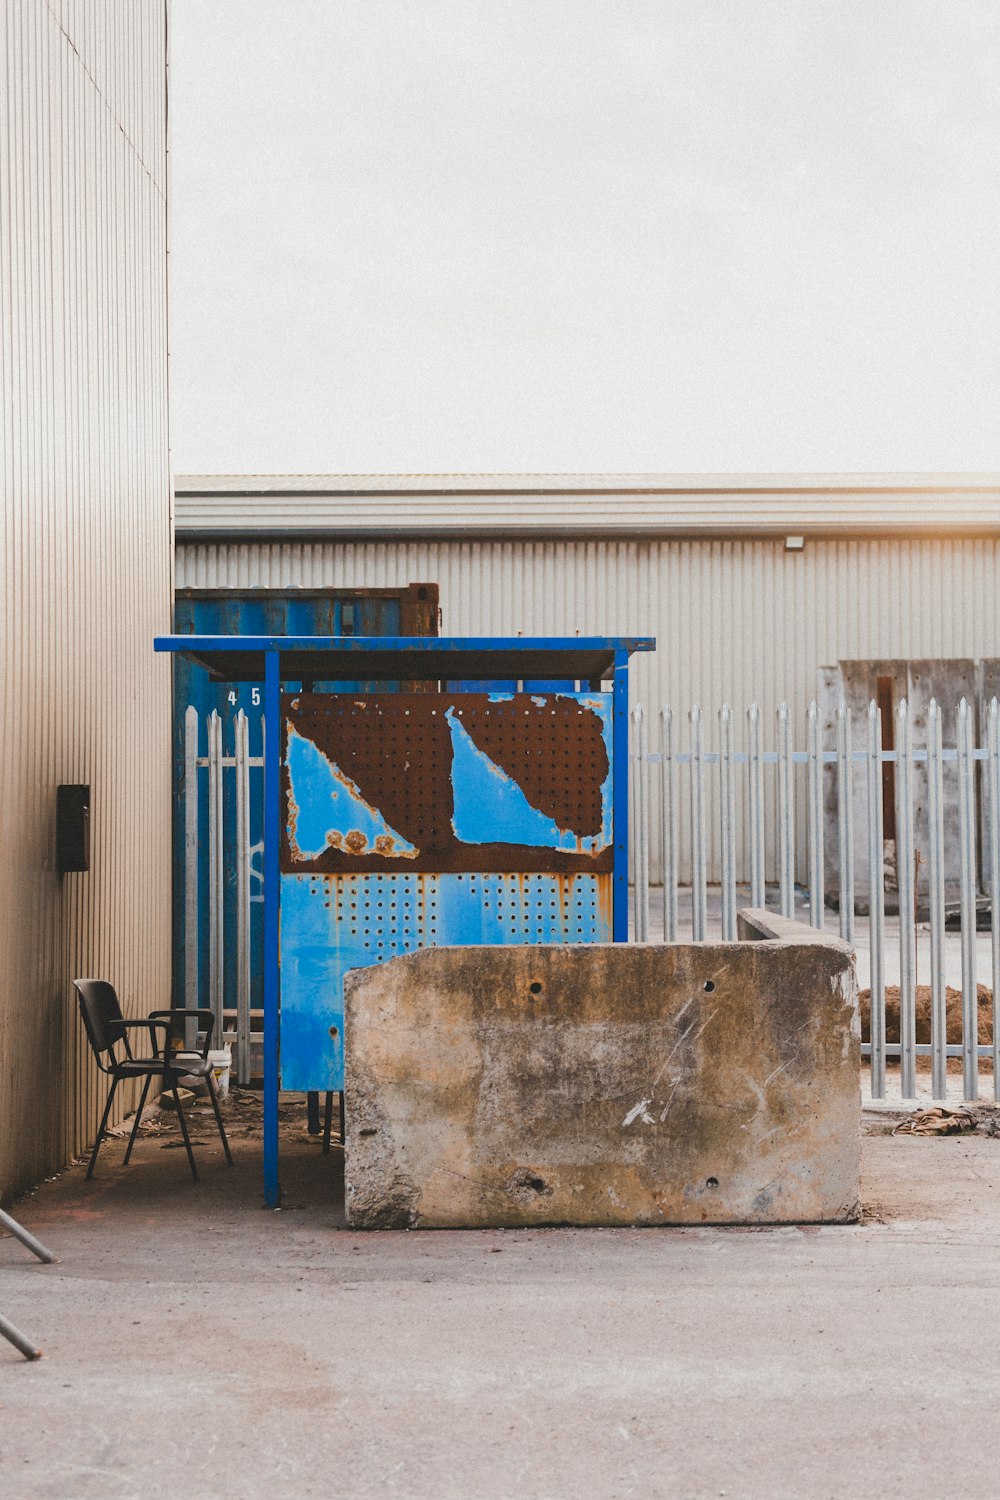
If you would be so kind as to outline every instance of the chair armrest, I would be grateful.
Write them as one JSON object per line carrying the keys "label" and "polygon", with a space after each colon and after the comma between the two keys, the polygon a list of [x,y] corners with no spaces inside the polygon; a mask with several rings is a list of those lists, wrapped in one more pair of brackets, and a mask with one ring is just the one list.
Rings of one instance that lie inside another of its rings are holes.
{"label": "chair armrest", "polygon": [[[120,1024],[123,1033],[130,1029],[144,1029],[150,1032],[154,1056],[158,1058],[160,1053],[155,1033],[158,1028],[169,1031],[169,1022],[159,1018],[159,1013],[153,1013],[150,1017],[131,1020],[123,1020]],[[127,1036],[123,1037],[128,1055],[132,1056],[128,1041]]]}
{"label": "chair armrest", "polygon": [[169,1010],[150,1012],[150,1020],[168,1021],[168,1028],[164,1056],[168,1062],[173,1054],[169,1026],[175,1019],[203,1018],[198,1030],[204,1029],[206,1034],[201,1056],[206,1059],[210,1047],[216,1017],[214,1011],[208,1008],[173,1008]]}

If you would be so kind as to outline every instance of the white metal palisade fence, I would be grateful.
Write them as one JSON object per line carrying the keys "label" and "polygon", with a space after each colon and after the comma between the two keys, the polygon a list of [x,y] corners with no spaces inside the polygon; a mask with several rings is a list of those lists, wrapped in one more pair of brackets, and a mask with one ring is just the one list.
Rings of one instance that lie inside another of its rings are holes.
{"label": "white metal palisade fence", "polygon": [[[200,807],[207,807],[208,881],[208,1003],[216,1016],[215,1045],[223,1046],[222,1037],[233,1039],[237,1081],[246,1086],[251,1077],[251,902],[262,898],[253,892],[253,851],[250,840],[251,768],[263,769],[264,724],[261,718],[261,754],[250,755],[250,724],[242,708],[234,717],[234,754],[223,754],[223,723],[216,710],[206,718],[207,754],[199,754],[199,714],[192,705],[185,712],[183,821],[184,831],[184,1006],[194,1009],[200,1004],[199,962],[200,958],[200,849],[203,832]],[[227,880],[235,882],[235,940],[229,961],[235,964],[235,1033],[225,1004],[227,955],[225,937]],[[231,849],[226,848],[224,811],[229,794],[236,820]],[[199,771],[207,777],[207,799],[199,794]],[[225,775],[228,771],[232,779],[227,789]]]}
{"label": "white metal palisade fence", "polygon": [[[764,748],[762,717],[755,704],[746,713],[746,749],[734,748],[735,717],[726,704],[718,713],[718,751],[705,749],[705,720],[697,705],[687,714],[687,747],[681,750],[677,722],[669,706],[662,709],[657,726],[658,748],[649,749],[650,723],[642,706],[633,709],[631,723],[631,814],[635,888],[635,939],[648,942],[650,934],[651,775],[659,778],[658,816],[663,875],[663,940],[679,938],[679,850],[682,831],[690,835],[691,937],[697,941],[707,937],[709,836],[718,835],[722,940],[736,939],[738,823],[746,841],[742,848],[750,906],[766,905],[765,858],[770,830],[778,909],[787,918],[795,915],[796,807],[804,767],[808,920],[817,929],[824,925],[826,857],[834,855],[840,937],[854,943],[857,896],[868,911],[871,976],[870,1065],[872,1098],[886,1098],[886,1058],[899,1058],[901,1098],[917,1096],[917,1056],[930,1056],[932,1097],[946,1098],[948,1056],[961,1056],[964,1097],[978,1098],[980,1057],[991,1059],[994,1097],[1000,1102],[1000,744],[1000,707],[995,697],[985,711],[985,745],[975,745],[973,708],[964,698],[955,710],[956,747],[942,747],[943,711],[933,700],[927,709],[925,745],[915,748],[908,702],[900,700],[894,713],[895,749],[883,749],[882,714],[874,701],[868,706],[865,748],[852,747],[851,712],[842,702],[836,712],[836,746],[824,747],[820,711],[814,701],[807,711],[805,751],[792,749],[792,717],[785,703],[777,710],[773,750]],[[945,765],[957,785],[957,851],[961,957],[962,1043],[948,1045],[945,972],[946,916],[945,864],[954,869],[956,850],[946,840]],[[900,1041],[886,1042],[886,930],[883,767],[895,766],[895,860],[898,895]],[[914,768],[926,767],[926,896],[930,935],[930,1043],[916,1043],[917,938],[914,795]],[[992,1017],[991,1044],[980,1044],[976,953],[979,855],[977,804],[981,807],[982,884],[989,893]],[[833,769],[836,812],[835,850],[825,849],[824,769]],[[868,890],[855,890],[855,817],[865,819]],[[766,829],[765,779],[772,776],[773,829]],[[856,798],[854,770],[863,766],[864,795]],[[709,829],[709,792],[717,806],[717,829]],[[738,799],[746,815],[737,819]]]}
{"label": "white metal palisade fence", "polygon": [[[975,745],[973,708],[963,699],[955,712],[956,746],[943,748],[943,712],[933,700],[928,707],[924,746],[914,747],[908,704],[900,700],[894,716],[895,749],[883,749],[882,718],[875,702],[868,707],[864,748],[852,747],[851,711],[841,703],[836,714],[835,746],[825,747],[817,704],[807,709],[807,750],[792,749],[792,715],[785,704],[776,713],[774,748],[765,748],[762,716],[754,704],[746,715],[746,749],[736,749],[736,718],[725,704],[718,714],[718,750],[705,748],[705,719],[697,706],[689,712],[685,749],[671,708],[662,709],[657,723],[658,749],[649,749],[649,719],[641,706],[633,710],[631,729],[631,815],[635,886],[635,939],[649,941],[652,821],[658,815],[663,875],[663,939],[680,938],[680,853],[682,832],[690,839],[691,937],[707,938],[710,838],[717,834],[721,937],[734,940],[740,884],[753,907],[766,905],[768,864],[774,877],[770,892],[783,916],[795,916],[797,805],[805,803],[808,921],[823,927],[827,868],[835,867],[840,936],[854,943],[856,896],[867,906],[871,975],[870,1065],[872,1097],[886,1097],[886,1059],[899,1059],[901,1096],[916,1097],[916,1057],[930,1056],[932,1095],[946,1097],[948,1056],[961,1056],[964,1095],[976,1099],[980,1057],[992,1060],[994,1096],[1000,1101],[1000,711],[996,698],[985,711],[985,745]],[[208,926],[208,1002],[217,1016],[216,1034],[233,1038],[237,1078],[245,1084],[251,1077],[252,904],[261,900],[258,850],[251,846],[251,798],[260,795],[261,777],[251,782],[251,771],[263,768],[263,752],[251,754],[250,723],[241,709],[234,718],[232,754],[224,753],[222,720],[216,711],[205,719],[205,753],[201,753],[199,714],[189,706],[184,720],[184,1004],[194,1008],[201,1000],[199,936],[203,894]],[[926,770],[926,899],[930,933],[930,1043],[916,1041],[917,942],[913,767]],[[886,931],[882,768],[894,765],[900,1009],[900,1041],[886,1041],[886,962],[892,934]],[[947,1042],[946,987],[946,852],[953,871],[956,853],[946,842],[945,766],[954,782],[950,823],[956,823],[961,956],[962,1040]],[[979,884],[989,893],[992,1030],[990,1044],[979,1043],[976,934]],[[824,774],[833,774],[836,813],[835,850],[826,849]],[[856,819],[862,822],[868,877],[855,888]],[[207,844],[207,892],[201,891],[202,840]],[[650,796],[653,776],[660,782],[656,809]],[[856,768],[864,791],[856,796]]]}

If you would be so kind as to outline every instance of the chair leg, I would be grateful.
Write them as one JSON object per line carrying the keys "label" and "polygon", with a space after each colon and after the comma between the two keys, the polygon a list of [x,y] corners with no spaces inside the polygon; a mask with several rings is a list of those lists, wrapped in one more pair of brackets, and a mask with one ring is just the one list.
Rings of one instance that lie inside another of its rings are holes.
{"label": "chair leg", "polygon": [[174,1097],[175,1105],[186,1150],[193,1179],[197,1183],[199,1178],[192,1148],[186,1120],[183,1111],[179,1095],[176,1077],[174,1077],[171,1087]]}
{"label": "chair leg", "polygon": [[153,1074],[147,1074],[142,1091],[129,1139],[124,1159],[124,1165],[128,1164],[131,1156],[142,1114]]}
{"label": "chair leg", "polygon": [[86,1173],[87,1181],[92,1178],[100,1146],[107,1126],[118,1081],[117,1077],[113,1077],[110,1089],[98,1132]]}
{"label": "chair leg", "polygon": [[321,1130],[319,1111],[319,1091],[308,1091],[307,1096],[307,1131],[309,1135],[319,1135]]}
{"label": "chair leg", "polygon": [[218,1087],[214,1074],[210,1071],[207,1077],[208,1087],[219,1132],[223,1144],[227,1162],[230,1167],[234,1165],[222,1118],[217,1089]]}
{"label": "chair leg", "polygon": [[339,1122],[341,1145],[346,1148],[345,1098],[345,1092],[342,1090],[339,1095]]}
{"label": "chair leg", "polygon": [[331,1137],[333,1097],[332,1091],[327,1091],[325,1095],[325,1112],[323,1132],[323,1143],[322,1148],[323,1154],[329,1154]]}

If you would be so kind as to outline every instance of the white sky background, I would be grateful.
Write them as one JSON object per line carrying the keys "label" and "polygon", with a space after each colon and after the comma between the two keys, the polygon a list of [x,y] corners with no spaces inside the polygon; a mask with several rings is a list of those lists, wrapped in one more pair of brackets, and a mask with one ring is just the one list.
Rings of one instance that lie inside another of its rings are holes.
{"label": "white sky background", "polygon": [[973,470],[1000,469],[1000,5],[991,0],[171,0],[172,455],[176,472]]}

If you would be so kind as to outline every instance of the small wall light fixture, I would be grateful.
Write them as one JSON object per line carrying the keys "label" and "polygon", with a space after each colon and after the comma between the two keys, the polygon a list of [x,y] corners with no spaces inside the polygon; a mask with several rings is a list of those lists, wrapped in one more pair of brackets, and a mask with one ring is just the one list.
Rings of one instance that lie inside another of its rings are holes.
{"label": "small wall light fixture", "polygon": [[787,535],[785,539],[785,550],[790,551],[800,551],[804,550],[804,537],[801,535]]}

